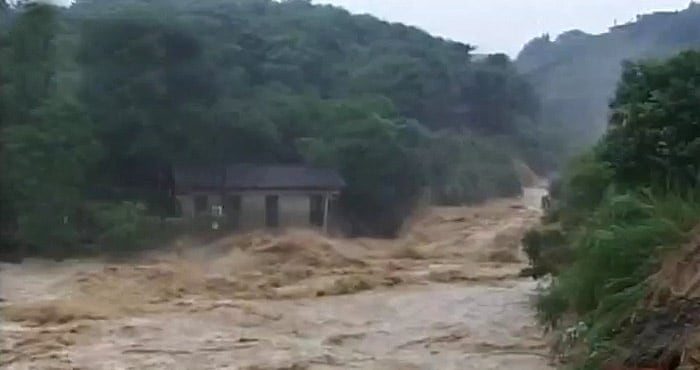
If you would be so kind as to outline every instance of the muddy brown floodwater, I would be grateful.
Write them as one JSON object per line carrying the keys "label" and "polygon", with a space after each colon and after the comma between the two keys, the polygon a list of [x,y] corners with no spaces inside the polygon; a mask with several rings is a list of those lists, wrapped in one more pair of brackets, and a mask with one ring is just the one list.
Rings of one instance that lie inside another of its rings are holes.
{"label": "muddy brown floodwater", "polygon": [[391,241],[366,239],[338,240],[303,231],[291,231],[277,235],[254,234],[227,238],[208,246],[182,240],[176,252],[145,256],[136,263],[109,264],[97,261],[66,261],[59,263],[36,261],[0,266],[0,291],[3,297],[0,366],[5,369],[207,369],[276,370],[371,369],[401,370],[420,369],[501,369],[540,370],[549,368],[547,347],[533,319],[529,301],[536,283],[516,277],[525,262],[518,243],[524,231],[538,221],[541,189],[527,189],[523,198],[497,201],[478,207],[433,208],[424,211],[411,222],[402,238]]}

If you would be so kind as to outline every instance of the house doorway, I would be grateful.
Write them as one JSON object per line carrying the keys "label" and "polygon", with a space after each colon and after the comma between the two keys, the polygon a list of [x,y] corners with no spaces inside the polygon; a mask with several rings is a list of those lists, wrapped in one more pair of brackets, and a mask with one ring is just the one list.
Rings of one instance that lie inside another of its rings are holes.
{"label": "house doorway", "polygon": [[198,216],[205,215],[208,211],[208,199],[207,195],[198,195],[194,197],[194,214]]}
{"label": "house doorway", "polygon": [[324,203],[324,199],[323,195],[310,195],[310,208],[309,221],[312,226],[323,227],[324,223],[324,214],[325,210]]}
{"label": "house doorway", "polygon": [[224,212],[228,223],[231,228],[236,229],[238,228],[240,223],[241,209],[241,195],[226,195],[224,199]]}
{"label": "house doorway", "polygon": [[276,195],[269,195],[265,197],[265,220],[266,226],[271,228],[275,228],[279,227],[279,197]]}

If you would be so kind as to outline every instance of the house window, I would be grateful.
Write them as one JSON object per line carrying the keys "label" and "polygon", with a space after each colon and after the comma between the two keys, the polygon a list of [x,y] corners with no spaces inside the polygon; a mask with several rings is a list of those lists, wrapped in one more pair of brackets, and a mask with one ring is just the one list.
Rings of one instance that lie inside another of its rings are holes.
{"label": "house window", "polygon": [[266,226],[273,228],[279,226],[279,197],[276,195],[269,195],[265,197],[265,206]]}
{"label": "house window", "polygon": [[222,217],[223,215],[223,207],[220,205],[214,205],[216,206],[212,206],[211,212],[212,210],[212,216],[217,217]]}
{"label": "house window", "polygon": [[310,195],[310,209],[309,220],[311,225],[320,227],[323,226],[324,220],[324,197],[321,195]]}
{"label": "house window", "polygon": [[206,195],[198,195],[194,197],[194,201],[195,213],[197,215],[201,215],[208,212],[208,199]]}

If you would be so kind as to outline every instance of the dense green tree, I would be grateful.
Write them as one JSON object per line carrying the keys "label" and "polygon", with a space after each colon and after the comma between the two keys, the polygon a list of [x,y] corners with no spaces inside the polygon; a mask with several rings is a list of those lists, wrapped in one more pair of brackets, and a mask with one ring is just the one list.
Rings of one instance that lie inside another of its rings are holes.
{"label": "dense green tree", "polygon": [[16,124],[27,123],[32,110],[38,106],[50,93],[55,83],[57,57],[56,42],[56,35],[58,28],[56,9],[50,6],[29,4],[15,11],[21,12],[21,16],[15,18],[10,26],[5,30],[2,66],[0,70],[0,81],[2,85],[0,92],[3,103],[0,113],[0,122],[7,124]]}
{"label": "dense green tree", "polygon": [[[158,172],[172,162],[294,162],[304,159],[297,146],[299,138],[315,138],[333,148],[347,132],[338,129],[367,121],[368,113],[373,112],[395,124],[411,117],[430,129],[445,128],[461,136],[460,131],[471,130],[474,141],[489,135],[516,136],[536,129],[537,102],[529,86],[517,74],[511,61],[502,54],[477,62],[471,61],[469,46],[437,39],[415,28],[384,23],[367,16],[354,16],[337,8],[313,5],[305,1],[214,1],[205,3],[171,0],[145,2],[136,0],[106,1],[80,1],[69,13],[81,25],[84,33],[82,60],[87,75],[84,98],[109,152],[102,167],[109,169],[106,184],[121,183],[125,186],[153,186]],[[480,155],[484,169],[494,160],[505,177],[512,176],[512,169],[501,159],[532,143],[524,139],[504,140],[504,150],[500,158],[481,152],[485,145],[462,157],[462,168],[476,166]],[[512,186],[485,192],[491,180],[480,179],[489,171],[473,170],[478,188],[461,181],[461,202],[517,192]],[[413,184],[424,181],[426,165],[416,165],[416,178],[404,181],[408,198],[413,197]],[[369,183],[360,193],[367,195],[369,189],[380,190]],[[340,156],[342,151],[328,149],[326,154]],[[363,181],[353,181],[348,194]],[[337,103],[352,100],[351,107]],[[347,158],[336,158],[335,166]],[[447,165],[458,161],[443,159]]]}
{"label": "dense green tree", "polygon": [[516,174],[513,170],[512,158],[508,154],[498,150],[499,144],[496,140],[486,140],[472,136],[455,135],[451,133],[438,133],[430,136],[429,142],[424,148],[423,158],[427,160],[427,171],[433,202],[444,205],[467,204],[481,201],[485,199],[506,196],[519,193],[521,185]]}
{"label": "dense green tree", "polygon": [[337,101],[325,112],[330,120],[342,123],[332,126],[328,126],[319,137],[299,140],[298,144],[308,160],[319,165],[337,167],[347,182],[347,188],[341,199],[346,218],[350,220],[353,234],[375,233],[384,236],[394,236],[420,196],[426,179],[424,170],[417,151],[409,147],[410,141],[390,106],[374,106],[375,110],[366,110],[373,107],[360,100],[354,101]]}
{"label": "dense green tree", "polygon": [[47,248],[59,245],[69,245],[76,242],[75,227],[76,216],[82,200],[82,189],[85,182],[85,168],[93,164],[99,153],[99,145],[92,135],[87,117],[76,102],[57,97],[48,100],[34,111],[30,124],[13,125],[2,129],[2,159],[3,177],[18,217],[18,231],[21,238],[31,244]]}
{"label": "dense green tree", "polygon": [[[340,201],[355,234],[394,235],[426,187],[444,204],[458,204],[518,193],[511,157],[523,157],[542,169],[546,165],[539,149],[538,103],[533,91],[504,54],[473,61],[471,46],[436,38],[416,28],[384,22],[367,15],[357,16],[335,7],[315,5],[308,1],[236,0],[79,0],[66,10],[43,6],[22,6],[7,10],[9,27],[0,29],[1,84],[0,119],[3,129],[3,200],[18,211],[8,218],[22,240],[37,245],[60,239],[68,245],[83,226],[74,224],[76,210],[100,209],[93,219],[104,225],[119,219],[129,219],[131,236],[139,229],[127,202],[144,202],[146,214],[164,216],[174,209],[168,196],[170,168],[175,164],[278,163],[312,162],[337,168],[349,184]],[[119,225],[104,226],[112,240]],[[55,218],[66,216],[68,222],[55,224]],[[47,229],[40,237],[31,230]],[[37,217],[40,209],[52,210]],[[47,225],[61,225],[54,231]]]}
{"label": "dense green tree", "polygon": [[700,105],[698,101],[700,94],[700,51],[687,51],[667,61],[632,63],[625,64],[621,82],[611,106],[612,114],[609,131],[603,141],[601,157],[613,166],[619,181],[633,185],[648,184],[686,188],[700,184]]}
{"label": "dense green tree", "polygon": [[65,45],[56,9],[50,6],[29,4],[17,10],[19,14],[8,31],[3,54],[8,68],[2,72],[2,112],[1,143],[3,229],[14,229],[21,241],[50,251],[53,247],[74,245],[76,241],[76,214],[83,201],[82,193],[86,172],[98,157],[100,145],[94,138],[90,121],[81,104],[71,92],[71,83],[63,77],[72,71],[67,67],[64,50],[59,51],[58,45]]}

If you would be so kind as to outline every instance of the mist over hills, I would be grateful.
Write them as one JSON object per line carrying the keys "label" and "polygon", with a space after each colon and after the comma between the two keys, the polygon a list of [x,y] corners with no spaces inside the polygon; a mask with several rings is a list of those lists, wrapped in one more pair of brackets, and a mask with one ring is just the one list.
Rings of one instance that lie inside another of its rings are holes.
{"label": "mist over hills", "polygon": [[700,4],[692,2],[686,10],[671,12],[660,12],[638,16],[635,22],[613,27],[606,33],[594,35],[575,30],[564,33],[554,39],[548,35],[544,35],[527,43],[517,57],[516,64],[518,69],[534,87],[542,102],[542,117],[544,124],[578,144],[588,144],[598,138],[606,128],[608,104],[617,84],[623,62],[654,58],[665,58],[685,49],[700,47]]}

